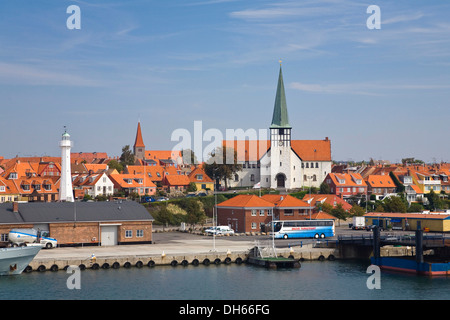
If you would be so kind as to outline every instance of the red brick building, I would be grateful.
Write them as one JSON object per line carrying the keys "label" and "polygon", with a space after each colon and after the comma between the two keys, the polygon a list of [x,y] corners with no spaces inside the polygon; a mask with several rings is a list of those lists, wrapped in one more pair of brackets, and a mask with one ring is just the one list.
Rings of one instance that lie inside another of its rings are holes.
{"label": "red brick building", "polygon": [[265,195],[261,197],[254,195],[238,195],[217,205],[217,219],[219,225],[229,225],[234,231],[239,233],[248,232],[259,232],[264,230],[264,225],[272,221],[272,214],[274,220],[301,220],[309,218],[309,205],[302,201],[294,197],[287,195]]}

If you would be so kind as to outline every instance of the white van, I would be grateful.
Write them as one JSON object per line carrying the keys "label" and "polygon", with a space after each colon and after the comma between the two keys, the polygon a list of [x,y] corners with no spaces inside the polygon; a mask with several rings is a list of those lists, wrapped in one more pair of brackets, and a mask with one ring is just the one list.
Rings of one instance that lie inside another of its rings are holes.
{"label": "white van", "polygon": [[234,234],[234,230],[232,229],[228,226],[215,226],[217,227],[212,227],[205,230],[206,233],[208,234],[225,235],[225,234],[232,235]]}

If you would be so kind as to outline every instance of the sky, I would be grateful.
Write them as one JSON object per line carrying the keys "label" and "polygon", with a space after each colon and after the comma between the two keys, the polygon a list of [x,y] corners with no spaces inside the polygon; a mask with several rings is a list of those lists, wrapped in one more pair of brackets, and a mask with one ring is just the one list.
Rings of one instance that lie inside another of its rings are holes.
{"label": "sky", "polygon": [[[65,125],[74,144],[71,152],[107,152],[109,156],[120,156],[123,145],[133,145],[139,120],[147,150],[170,150],[180,141],[172,141],[172,133],[182,128],[191,133],[192,145],[210,128],[225,134],[227,129],[268,129],[271,122],[281,59],[288,110],[293,139],[320,140],[327,137],[331,140],[332,158],[337,161],[386,160],[397,162],[410,156],[429,162],[450,161],[449,135],[450,103],[450,2],[430,0],[361,1],[357,0],[157,0],[82,1],[44,0],[1,0],[0,5],[0,156],[7,158],[18,156],[60,156],[58,145]],[[79,7],[80,29],[69,29],[75,13],[66,9],[72,5]],[[379,7],[380,29],[372,28],[376,12],[367,9],[371,4]],[[194,135],[194,121],[201,121],[202,133]]]}

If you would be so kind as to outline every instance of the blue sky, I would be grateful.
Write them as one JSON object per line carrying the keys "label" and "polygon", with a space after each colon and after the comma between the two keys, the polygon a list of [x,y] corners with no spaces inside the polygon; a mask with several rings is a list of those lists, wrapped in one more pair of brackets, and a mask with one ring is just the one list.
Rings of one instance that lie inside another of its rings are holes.
{"label": "blue sky", "polygon": [[[331,139],[333,160],[367,160],[371,158],[398,161],[406,156],[431,161],[450,161],[449,134],[450,106],[450,3],[446,1],[376,0],[370,2],[347,0],[273,1],[259,0],[183,0],[150,1],[138,0],[120,1],[2,0],[0,7],[0,157],[60,155],[58,143],[66,125],[74,143],[73,152],[107,152],[110,156],[120,155],[123,145],[133,145],[138,121],[140,119],[146,148],[152,150],[172,149],[171,133],[176,129],[183,128],[193,131],[194,121],[201,120],[203,129],[216,128],[225,133],[226,129],[267,129],[271,122],[280,58],[282,62],[289,114],[294,139]],[[66,26],[67,6],[79,5],[81,12],[81,30],[69,30]],[[381,29],[369,30],[366,25],[368,5],[379,5],[381,13]]]}

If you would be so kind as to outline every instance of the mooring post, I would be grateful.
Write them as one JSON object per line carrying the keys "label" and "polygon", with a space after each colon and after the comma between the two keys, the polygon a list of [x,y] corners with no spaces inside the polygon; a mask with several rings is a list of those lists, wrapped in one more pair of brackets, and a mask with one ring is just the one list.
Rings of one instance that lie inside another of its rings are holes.
{"label": "mooring post", "polygon": [[376,266],[377,265],[381,262],[379,261],[380,257],[380,231],[379,226],[375,226],[373,229],[373,251],[375,262]]}
{"label": "mooring post", "polygon": [[415,231],[415,235],[416,255],[416,261],[418,265],[424,262],[423,257],[423,231],[421,227],[421,221],[417,221],[417,230]]}

